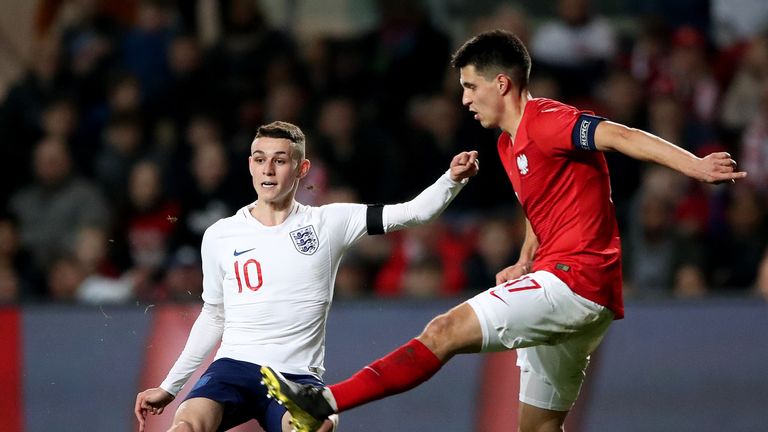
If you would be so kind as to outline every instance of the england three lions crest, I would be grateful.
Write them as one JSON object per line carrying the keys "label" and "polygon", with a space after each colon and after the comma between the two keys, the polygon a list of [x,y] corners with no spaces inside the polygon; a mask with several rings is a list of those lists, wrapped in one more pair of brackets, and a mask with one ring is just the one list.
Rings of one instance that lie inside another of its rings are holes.
{"label": "england three lions crest", "polygon": [[315,253],[319,246],[319,241],[314,229],[313,226],[309,225],[290,232],[291,238],[298,252],[305,255],[311,255]]}

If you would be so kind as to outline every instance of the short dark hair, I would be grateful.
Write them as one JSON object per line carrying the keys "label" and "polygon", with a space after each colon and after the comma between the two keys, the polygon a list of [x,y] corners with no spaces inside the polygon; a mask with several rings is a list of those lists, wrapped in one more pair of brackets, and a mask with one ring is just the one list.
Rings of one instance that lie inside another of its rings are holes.
{"label": "short dark hair", "polygon": [[470,65],[474,66],[478,73],[487,78],[502,73],[509,75],[513,82],[521,88],[527,88],[531,67],[531,59],[527,49],[521,40],[514,34],[505,30],[493,30],[478,34],[463,44],[455,53],[452,58],[451,63],[454,68],[459,69]]}
{"label": "short dark hair", "polygon": [[299,161],[305,158],[305,153],[306,139],[304,134],[298,126],[287,122],[279,121],[275,121],[268,124],[260,126],[257,131],[255,139],[263,137],[289,140],[292,144],[292,156]]}

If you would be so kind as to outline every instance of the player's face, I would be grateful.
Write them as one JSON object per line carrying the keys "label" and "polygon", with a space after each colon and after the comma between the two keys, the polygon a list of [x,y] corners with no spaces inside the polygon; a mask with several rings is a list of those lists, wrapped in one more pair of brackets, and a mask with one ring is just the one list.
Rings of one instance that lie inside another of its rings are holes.
{"label": "player's face", "polygon": [[460,83],[463,89],[462,98],[462,104],[467,107],[471,112],[475,113],[474,118],[480,122],[483,127],[488,128],[493,128],[498,127],[500,119],[500,115],[503,106],[503,102],[499,88],[495,81],[486,79],[485,77],[478,73],[473,65],[468,65],[460,69]]}
{"label": "player's face", "polygon": [[300,179],[305,176],[309,168],[309,161],[305,159],[300,161],[293,159],[290,140],[285,139],[262,137],[253,141],[251,148],[251,155],[249,159],[249,169],[252,177],[253,185],[261,201],[279,204],[293,200]]}

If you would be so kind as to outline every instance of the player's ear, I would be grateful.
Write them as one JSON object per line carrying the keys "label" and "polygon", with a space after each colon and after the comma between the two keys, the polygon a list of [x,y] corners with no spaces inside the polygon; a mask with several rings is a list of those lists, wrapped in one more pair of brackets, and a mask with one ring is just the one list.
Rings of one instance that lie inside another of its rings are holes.
{"label": "player's ear", "polygon": [[500,95],[504,95],[511,90],[512,83],[510,77],[504,74],[498,74],[496,77],[495,83],[497,87],[498,91]]}
{"label": "player's ear", "polygon": [[301,179],[305,177],[308,173],[311,167],[311,163],[308,159],[304,159],[300,162],[299,167],[299,176],[297,176]]}

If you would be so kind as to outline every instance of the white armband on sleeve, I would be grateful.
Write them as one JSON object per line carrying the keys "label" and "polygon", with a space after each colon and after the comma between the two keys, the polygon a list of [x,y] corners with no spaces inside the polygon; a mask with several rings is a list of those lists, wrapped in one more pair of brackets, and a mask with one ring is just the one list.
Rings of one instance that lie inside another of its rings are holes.
{"label": "white armband on sleeve", "polygon": [[175,396],[193,373],[205,359],[211,350],[220,342],[224,328],[224,315],[223,304],[216,305],[208,303],[204,303],[200,314],[193,325],[185,346],[182,352],[160,387]]}
{"label": "white armband on sleeve", "polygon": [[408,227],[427,223],[439,216],[467,183],[468,179],[458,182],[451,179],[448,171],[433,184],[427,188],[412,200],[404,203],[384,206],[382,218],[385,232],[395,231]]}

